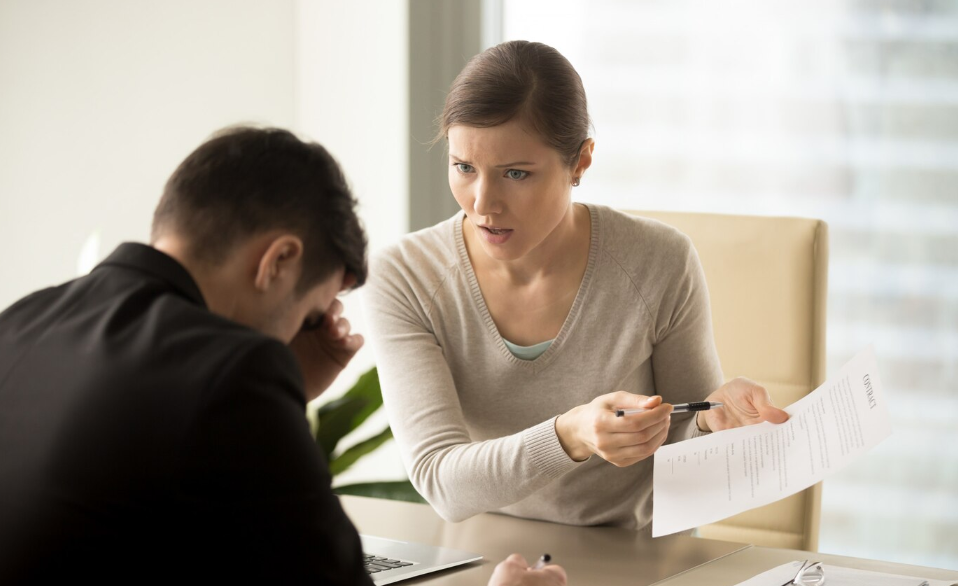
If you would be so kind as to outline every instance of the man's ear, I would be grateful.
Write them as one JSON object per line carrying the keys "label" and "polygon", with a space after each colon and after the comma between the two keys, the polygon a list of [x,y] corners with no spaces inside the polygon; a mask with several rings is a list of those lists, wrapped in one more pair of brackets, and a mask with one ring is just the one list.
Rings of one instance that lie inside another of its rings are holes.
{"label": "man's ear", "polygon": [[265,292],[277,284],[287,281],[293,285],[297,284],[302,268],[303,246],[302,240],[298,237],[290,234],[281,234],[268,242],[259,259],[254,284],[257,290]]}
{"label": "man's ear", "polygon": [[351,289],[355,285],[358,280],[356,276],[350,273],[345,273],[343,278],[343,282],[340,291],[347,291]]}

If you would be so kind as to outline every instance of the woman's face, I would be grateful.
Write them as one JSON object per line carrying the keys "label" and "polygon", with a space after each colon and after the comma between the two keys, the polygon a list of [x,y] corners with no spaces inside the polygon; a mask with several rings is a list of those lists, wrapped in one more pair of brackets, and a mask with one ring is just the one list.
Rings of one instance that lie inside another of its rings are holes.
{"label": "woman's face", "polygon": [[567,214],[571,214],[571,185],[576,168],[569,167],[559,153],[518,121],[510,121],[497,126],[485,128],[456,125],[448,130],[449,156],[449,182],[453,195],[466,214],[484,251],[496,260],[513,260],[521,258],[545,242]]}

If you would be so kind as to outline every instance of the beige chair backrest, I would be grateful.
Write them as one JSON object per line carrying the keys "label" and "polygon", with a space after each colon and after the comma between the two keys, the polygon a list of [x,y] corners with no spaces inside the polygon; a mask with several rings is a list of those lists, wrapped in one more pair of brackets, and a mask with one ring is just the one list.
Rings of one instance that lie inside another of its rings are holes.
{"label": "beige chair backrest", "polygon": [[[655,219],[675,227],[692,239],[703,265],[710,294],[715,337],[725,380],[745,375],[766,387],[777,406],[789,405],[819,386],[825,379],[825,320],[828,250],[827,224],[819,220],[795,218],[742,216],[696,213],[635,211],[629,213]],[[698,534],[703,537],[768,546],[816,551],[818,540],[821,488],[818,484],[789,498],[700,528]]]}

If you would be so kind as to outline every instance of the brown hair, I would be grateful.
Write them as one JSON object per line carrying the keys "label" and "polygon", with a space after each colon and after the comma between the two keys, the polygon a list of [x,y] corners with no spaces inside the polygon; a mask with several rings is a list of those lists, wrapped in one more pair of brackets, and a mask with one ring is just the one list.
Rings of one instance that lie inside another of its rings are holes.
{"label": "brown hair", "polygon": [[496,126],[517,118],[528,124],[573,167],[577,163],[582,144],[588,137],[590,123],[585,92],[580,77],[569,61],[552,47],[538,42],[509,41],[488,49],[471,59],[453,82],[445,101],[444,109],[438,120],[438,132],[434,143],[446,138],[450,127],[457,125],[480,127]]}

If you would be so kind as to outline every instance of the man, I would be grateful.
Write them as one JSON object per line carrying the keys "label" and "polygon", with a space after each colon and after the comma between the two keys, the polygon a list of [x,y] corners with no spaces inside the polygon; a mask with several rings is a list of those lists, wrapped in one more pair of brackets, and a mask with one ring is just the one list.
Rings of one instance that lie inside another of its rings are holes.
{"label": "man", "polygon": [[[0,314],[0,583],[39,583],[89,576],[101,582],[235,581],[308,582],[315,584],[367,584],[358,536],[330,489],[331,477],[307,428],[304,405],[327,388],[364,342],[345,319],[336,294],[364,283],[366,242],[343,173],[324,148],[277,129],[236,128],[213,137],[188,156],[169,179],[155,213],[151,245],[124,243],[87,276],[29,295]],[[498,567],[493,584],[564,583],[562,570],[528,571],[512,557]]]}

